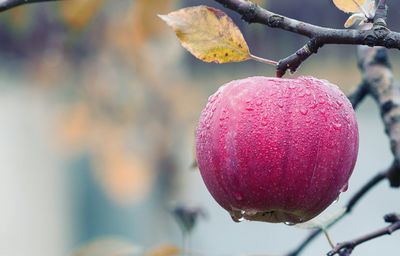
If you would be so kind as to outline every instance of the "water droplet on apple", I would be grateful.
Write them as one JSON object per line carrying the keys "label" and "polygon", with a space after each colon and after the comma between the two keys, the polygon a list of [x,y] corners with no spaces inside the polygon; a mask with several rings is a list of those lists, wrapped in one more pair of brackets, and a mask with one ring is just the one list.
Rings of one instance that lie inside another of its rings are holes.
{"label": "water droplet on apple", "polygon": [[311,95],[311,91],[307,89],[306,88],[305,93],[308,97],[309,96]]}
{"label": "water droplet on apple", "polygon": [[267,126],[268,122],[265,120],[264,120],[261,122],[262,126]]}
{"label": "water droplet on apple", "polygon": [[262,104],[262,99],[261,101],[260,99],[256,101],[256,105],[259,106],[263,105]]}
{"label": "water droplet on apple", "polygon": [[233,221],[238,223],[244,221],[244,213],[246,213],[242,210],[232,210],[230,213],[231,217]]}
{"label": "water droplet on apple", "polygon": [[308,111],[306,108],[300,108],[300,113],[303,115],[307,115]]}
{"label": "water droplet on apple", "polygon": [[244,215],[251,217],[257,215],[258,211],[256,210],[248,210],[246,211],[245,211]]}
{"label": "water droplet on apple", "polygon": [[289,226],[293,226],[296,224],[292,222],[284,222],[285,225]]}
{"label": "water droplet on apple", "polygon": [[333,203],[337,203],[339,200],[339,195],[333,202]]}
{"label": "water droplet on apple", "polygon": [[210,96],[208,100],[210,103],[214,103],[217,99],[220,93],[221,92],[218,92]]}
{"label": "water droplet on apple", "polygon": [[348,183],[347,183],[341,188],[340,192],[346,192],[348,189]]}
{"label": "water droplet on apple", "polygon": [[340,129],[342,125],[341,124],[337,122],[333,122],[332,125],[333,123],[333,128],[336,130],[340,130]]}
{"label": "water droplet on apple", "polygon": [[243,200],[243,197],[241,193],[237,192],[235,193],[234,194],[235,199],[239,201]]}
{"label": "water droplet on apple", "polygon": [[279,102],[277,103],[278,107],[283,108],[284,104],[281,102]]}

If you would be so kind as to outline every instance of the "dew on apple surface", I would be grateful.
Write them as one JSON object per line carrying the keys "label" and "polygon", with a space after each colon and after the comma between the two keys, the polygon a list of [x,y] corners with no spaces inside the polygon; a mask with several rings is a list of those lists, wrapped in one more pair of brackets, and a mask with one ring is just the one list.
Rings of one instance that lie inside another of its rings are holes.
{"label": "dew on apple surface", "polygon": [[[302,163],[312,159],[317,152],[322,152],[328,158],[319,158],[318,166],[333,167],[328,163],[331,156],[345,152],[349,155],[354,152],[354,147],[348,151],[340,151],[341,137],[350,137],[355,144],[356,130],[357,126],[351,113],[346,114],[351,105],[345,102],[340,105],[336,102],[343,100],[329,90],[325,96],[326,85],[320,86],[312,79],[306,82],[312,84],[306,88],[304,82],[298,83],[295,79],[294,83],[298,89],[292,90],[286,82],[291,80],[268,79],[275,82],[270,86],[265,84],[265,79],[255,78],[243,79],[242,85],[227,86],[222,90],[218,100],[213,103],[208,104],[200,121],[197,135],[199,167],[206,184],[219,204],[232,214],[232,219],[238,222],[244,219],[277,222],[300,222],[297,217],[284,214],[262,217],[262,213],[276,208],[277,202],[285,201],[286,194],[298,196],[290,200],[286,200],[288,205],[294,202],[293,208],[280,208],[289,214],[293,209],[304,206],[307,197],[314,193],[303,192],[300,187],[293,183],[294,178],[287,178],[289,183],[295,185],[292,188],[284,182],[276,183],[273,179],[279,179],[280,175],[288,160],[292,162],[302,159]],[[327,184],[334,182],[342,182],[335,187],[336,191],[328,194],[329,199],[315,196],[309,200],[325,200],[324,206],[330,204],[337,195],[345,182],[344,178],[338,179],[322,175],[321,179],[313,180],[314,192],[325,195]],[[233,169],[241,177],[233,177],[230,171],[216,172],[215,161],[229,161],[243,164],[227,164],[218,168]],[[307,210],[301,218],[305,221],[323,209],[321,202],[315,209]],[[299,175],[301,168],[311,169],[303,164],[294,169],[291,163],[288,167],[294,176]],[[315,150],[315,137],[319,133],[323,135],[321,150]],[[240,178],[242,183],[239,188],[237,182],[230,182],[230,178],[235,179]],[[350,175],[350,162],[348,167],[342,175]],[[276,97],[269,97],[273,90],[277,91]],[[212,117],[212,107],[217,106],[214,117]],[[324,104],[320,104],[320,97],[325,97]],[[262,184],[271,184],[273,181],[277,184],[267,187]],[[228,194],[221,190],[221,186],[228,190]],[[237,152],[232,152],[231,147],[238,148]],[[258,212],[255,217],[250,216],[252,212]],[[289,94],[290,98],[285,98],[283,93]],[[304,97],[307,89],[310,96]],[[241,193],[242,200],[235,194]],[[239,208],[246,211],[237,213]],[[279,162],[271,159],[279,159],[283,156]],[[227,108],[230,113],[225,115]],[[287,86],[285,91],[281,86]],[[306,169],[300,173],[307,173]],[[221,183],[221,179],[228,181]],[[304,203],[295,203],[296,200]],[[304,179],[299,176],[299,181]],[[207,123],[211,128],[207,129]]]}
{"label": "dew on apple surface", "polygon": [[348,189],[348,183],[347,183],[341,188],[340,192],[346,192]]}
{"label": "dew on apple surface", "polygon": [[332,122],[334,130],[335,129],[336,130],[340,130],[340,129],[342,125],[338,122]]}
{"label": "dew on apple surface", "polygon": [[300,113],[303,115],[307,115],[308,111],[305,107],[301,107],[300,109]]}

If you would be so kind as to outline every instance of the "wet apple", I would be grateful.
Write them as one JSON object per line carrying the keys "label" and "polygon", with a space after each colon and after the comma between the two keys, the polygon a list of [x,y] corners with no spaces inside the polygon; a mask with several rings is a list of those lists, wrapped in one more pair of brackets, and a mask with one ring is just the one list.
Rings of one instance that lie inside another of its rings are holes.
{"label": "wet apple", "polygon": [[245,79],[232,81],[222,86],[209,100],[201,115],[196,134],[196,156],[201,174],[207,188],[216,201],[229,212],[236,222],[242,219],[293,224],[307,221],[319,214],[338,198],[339,194],[345,191],[356,161],[358,150],[358,128],[354,111],[349,101],[336,85],[311,77],[302,77],[291,79],[260,77],[251,77]]}

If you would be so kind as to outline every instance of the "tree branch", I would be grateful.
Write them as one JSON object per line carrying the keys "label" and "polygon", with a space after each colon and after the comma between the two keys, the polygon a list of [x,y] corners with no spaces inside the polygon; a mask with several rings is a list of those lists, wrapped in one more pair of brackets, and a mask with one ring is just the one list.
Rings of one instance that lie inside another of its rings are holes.
{"label": "tree branch", "polygon": [[362,83],[356,87],[356,88],[349,96],[348,94],[348,98],[352,105],[355,110],[362,101],[368,94],[369,93],[367,84],[363,82],[364,83]]}
{"label": "tree branch", "polygon": [[266,25],[273,28],[278,28],[311,38],[308,44],[294,54],[286,58],[281,60],[277,67],[277,76],[283,76],[288,69],[292,72],[296,71],[299,66],[303,62],[325,44],[348,44],[357,45],[380,46],[388,48],[395,48],[400,49],[400,33],[390,31],[386,26],[387,7],[385,1],[381,1],[376,12],[374,19],[374,27],[368,30],[340,29],[335,29],[318,26],[279,15],[262,8],[250,1],[244,0],[215,0],[230,9],[242,15],[242,18],[249,23],[258,23]]}
{"label": "tree branch", "polygon": [[383,228],[362,236],[353,240],[337,244],[327,255],[329,256],[333,256],[337,254],[341,256],[347,256],[351,254],[355,247],[363,243],[371,240],[385,235],[389,235],[398,230],[400,230],[400,219],[398,214],[389,214],[385,216],[385,218],[386,222],[390,222],[391,224],[384,228]]}
{"label": "tree branch", "polygon": [[[346,207],[346,212],[334,221],[328,224],[326,228],[327,229],[331,227],[337,223],[350,213],[359,201],[372,189],[382,181],[388,177],[388,173],[390,173],[391,167],[387,171],[381,172],[377,174],[373,177],[363,186],[358,190],[348,202],[345,207]],[[316,229],[311,232],[306,238],[296,249],[291,252],[286,255],[288,256],[296,256],[300,254],[312,241],[320,235],[324,231],[321,229]]]}
{"label": "tree branch", "polygon": [[[328,225],[328,229],[339,221],[345,216],[348,215],[357,203],[362,199],[364,195],[384,179],[388,179],[392,187],[400,187],[400,120],[400,85],[394,81],[390,63],[388,58],[386,49],[379,47],[372,48],[360,46],[358,49],[359,66],[363,76],[363,82],[349,98],[355,108],[368,93],[376,100],[381,112],[382,119],[384,123],[386,132],[390,138],[392,151],[395,159],[391,166],[385,172],[379,173],[375,176],[356,193],[347,204],[346,213],[334,222]],[[320,229],[311,232],[307,238],[292,252],[287,255],[294,256],[299,255],[308,244],[313,241],[316,237],[322,233]]]}
{"label": "tree branch", "polygon": [[0,12],[2,12],[10,9],[21,5],[34,3],[43,2],[60,1],[62,0],[0,0]]}

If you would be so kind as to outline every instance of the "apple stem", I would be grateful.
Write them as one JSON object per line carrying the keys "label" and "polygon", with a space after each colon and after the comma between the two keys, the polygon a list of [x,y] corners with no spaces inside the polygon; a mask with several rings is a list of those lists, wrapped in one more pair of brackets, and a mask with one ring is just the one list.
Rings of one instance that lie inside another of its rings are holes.
{"label": "apple stem", "polygon": [[330,236],[327,229],[323,228],[322,230],[328,242],[332,249],[336,246],[335,245]]}
{"label": "apple stem", "polygon": [[256,61],[266,64],[277,66],[278,64],[278,62],[276,61],[271,60],[262,58],[254,55],[250,54],[250,58]]}

